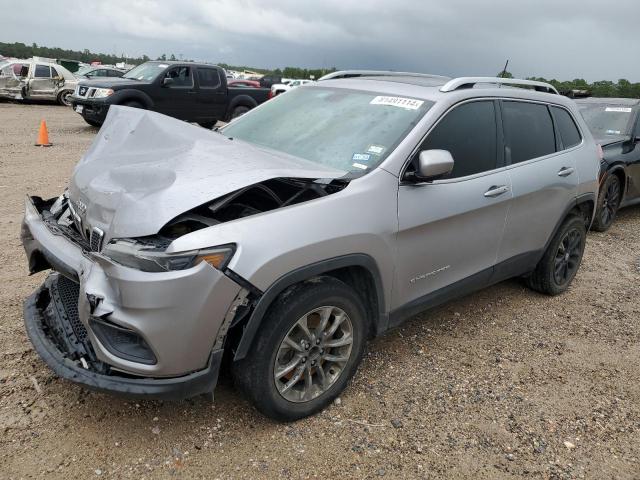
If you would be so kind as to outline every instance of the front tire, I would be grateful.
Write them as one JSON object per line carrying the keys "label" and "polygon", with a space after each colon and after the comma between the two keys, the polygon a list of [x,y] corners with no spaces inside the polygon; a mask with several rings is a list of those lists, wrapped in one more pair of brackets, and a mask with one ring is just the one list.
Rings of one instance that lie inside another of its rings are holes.
{"label": "front tire", "polygon": [[249,355],[233,365],[233,375],[237,386],[247,395],[258,410],[267,416],[279,421],[293,421],[313,414],[325,408],[342,392],[357,369],[363,354],[368,332],[365,310],[357,293],[348,285],[332,277],[318,277],[289,288],[278,297],[267,314]]}
{"label": "front tire", "polygon": [[556,295],[565,292],[578,271],[583,255],[586,242],[586,228],[584,219],[571,214],[564,222],[553,238],[539,263],[534,271],[527,279],[528,286],[534,290],[549,295]]}
{"label": "front tire", "polygon": [[102,124],[99,122],[85,118],[83,117],[86,123],[93,127],[100,128]]}
{"label": "front tire", "polygon": [[603,232],[609,229],[615,219],[620,203],[622,196],[621,182],[616,174],[609,174],[601,189],[598,200],[598,204],[596,213],[592,227],[593,230]]}
{"label": "front tire", "polygon": [[121,104],[132,108],[136,108],[143,109],[145,108],[143,104],[137,101],[128,101]]}

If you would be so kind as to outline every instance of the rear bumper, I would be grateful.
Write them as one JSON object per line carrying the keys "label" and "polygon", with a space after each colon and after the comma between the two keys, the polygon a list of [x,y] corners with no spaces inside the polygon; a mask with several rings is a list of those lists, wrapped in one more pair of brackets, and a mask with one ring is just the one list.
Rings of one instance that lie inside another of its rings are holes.
{"label": "rear bumper", "polygon": [[122,394],[127,396],[155,398],[173,400],[192,397],[200,394],[213,392],[216,384],[224,350],[213,351],[205,369],[183,376],[171,378],[140,378],[112,373],[108,374],[96,372],[94,362],[88,361],[89,368],[85,368],[80,360],[72,358],[79,353],[70,351],[65,346],[68,342],[73,343],[78,340],[74,333],[73,327],[64,313],[59,310],[57,299],[52,295],[51,284],[58,279],[55,273],[24,302],[24,319],[27,334],[36,351],[45,363],[58,375],[63,378],[93,390]]}

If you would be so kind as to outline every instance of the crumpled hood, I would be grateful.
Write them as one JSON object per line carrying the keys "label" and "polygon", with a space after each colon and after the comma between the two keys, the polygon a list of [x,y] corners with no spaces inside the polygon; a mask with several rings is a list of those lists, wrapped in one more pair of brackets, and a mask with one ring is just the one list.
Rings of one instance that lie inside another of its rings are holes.
{"label": "crumpled hood", "polygon": [[294,157],[263,150],[237,140],[230,140],[222,135],[155,112],[120,106],[111,106],[107,118],[92,145],[75,168],[69,189],[69,197],[78,214],[82,217],[84,227],[90,229],[96,227],[103,230],[105,243],[112,238],[135,237],[155,234],[169,221],[184,212],[241,188],[273,178],[339,178],[347,172],[326,167]]}

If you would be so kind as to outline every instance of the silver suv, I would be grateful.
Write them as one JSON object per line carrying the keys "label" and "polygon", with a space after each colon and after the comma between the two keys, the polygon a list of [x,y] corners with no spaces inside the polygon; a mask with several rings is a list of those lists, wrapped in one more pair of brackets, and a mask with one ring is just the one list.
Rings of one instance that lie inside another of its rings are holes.
{"label": "silver suv", "polygon": [[22,237],[32,273],[50,268],[55,270],[25,304],[26,330],[37,352],[58,375],[91,388],[140,396],[178,398],[213,392],[224,359],[238,385],[262,413],[280,420],[294,420],[321,410],[344,389],[361,360],[367,340],[397,326],[415,313],[511,277],[523,277],[534,290],[553,295],[565,291],[579,268],[597,194],[598,150],[574,103],[543,83],[491,78],[447,78],[415,74],[359,74],[297,88],[268,102],[214,133],[156,113],[124,107],[112,108],[94,143],[75,168],[68,190],[56,199],[27,198]]}

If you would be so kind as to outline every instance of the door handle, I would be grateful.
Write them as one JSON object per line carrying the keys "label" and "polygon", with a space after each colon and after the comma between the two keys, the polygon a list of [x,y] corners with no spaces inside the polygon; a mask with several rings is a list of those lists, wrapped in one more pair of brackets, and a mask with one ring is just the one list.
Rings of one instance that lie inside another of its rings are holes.
{"label": "door handle", "polygon": [[484,196],[489,198],[494,197],[496,197],[505,193],[509,191],[510,189],[508,186],[504,185],[500,186],[493,186],[487,190],[484,194]]}
{"label": "door handle", "polygon": [[197,92],[192,90],[191,91],[187,91],[188,94],[196,94]]}
{"label": "door handle", "polygon": [[566,177],[574,173],[575,169],[572,167],[564,167],[558,172],[558,176],[565,177]]}

